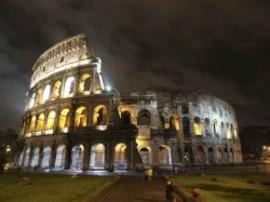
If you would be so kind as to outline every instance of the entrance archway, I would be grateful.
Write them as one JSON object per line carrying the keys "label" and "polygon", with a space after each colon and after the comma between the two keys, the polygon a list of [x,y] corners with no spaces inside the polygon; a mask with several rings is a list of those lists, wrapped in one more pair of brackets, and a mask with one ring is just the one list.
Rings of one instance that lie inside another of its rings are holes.
{"label": "entrance archway", "polygon": [[93,169],[104,169],[105,163],[105,147],[104,145],[100,143],[101,144],[96,144],[91,147],[90,164],[90,168]]}
{"label": "entrance archway", "polygon": [[117,170],[123,170],[127,169],[128,165],[127,158],[127,148],[126,144],[122,143],[120,143],[115,146],[114,155],[114,168]]}
{"label": "entrance archway", "polygon": [[159,147],[158,154],[159,163],[163,165],[168,165],[172,164],[171,153],[171,149],[170,147],[165,145],[162,145]]}
{"label": "entrance archway", "polygon": [[59,145],[57,148],[56,153],[55,164],[55,168],[59,169],[63,169],[65,166],[66,150],[66,149],[65,145]]}
{"label": "entrance archway", "polygon": [[71,169],[77,170],[81,170],[83,166],[83,157],[84,147],[81,145],[77,145],[72,148],[72,154]]}
{"label": "entrance archway", "polygon": [[51,149],[52,148],[48,146],[48,147],[43,148],[43,155],[41,164],[41,168],[48,168],[50,165]]}

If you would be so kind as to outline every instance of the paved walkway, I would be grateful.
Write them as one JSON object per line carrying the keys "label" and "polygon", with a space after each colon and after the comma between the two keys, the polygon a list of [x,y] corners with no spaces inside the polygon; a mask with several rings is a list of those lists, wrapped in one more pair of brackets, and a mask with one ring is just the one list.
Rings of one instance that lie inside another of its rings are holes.
{"label": "paved walkway", "polygon": [[[96,200],[96,202],[166,202],[165,189],[165,183],[161,178],[157,179],[153,179],[153,181],[149,182],[144,181],[143,177],[124,176],[105,193]],[[180,202],[180,200],[177,200],[177,202]]]}

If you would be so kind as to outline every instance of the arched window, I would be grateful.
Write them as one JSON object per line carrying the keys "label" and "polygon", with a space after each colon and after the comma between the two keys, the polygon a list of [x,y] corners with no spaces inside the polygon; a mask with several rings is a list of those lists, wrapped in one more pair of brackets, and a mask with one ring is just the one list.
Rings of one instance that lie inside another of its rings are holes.
{"label": "arched window", "polygon": [[42,91],[40,88],[37,92],[35,99],[35,105],[37,105],[41,104],[42,95]]}
{"label": "arched window", "polygon": [[31,119],[29,130],[32,131],[34,131],[36,128],[36,116],[32,116]]}
{"label": "arched window", "polygon": [[48,83],[45,87],[43,92],[42,103],[44,103],[49,100],[50,96],[51,87]]}
{"label": "arched window", "polygon": [[50,165],[51,151],[51,147],[48,146],[48,147],[43,148],[43,152],[41,166],[43,168],[48,168]]}
{"label": "arched window", "polygon": [[209,118],[205,118],[204,124],[205,128],[205,133],[207,137],[211,137],[212,136],[211,133],[210,121]]}
{"label": "arched window", "polygon": [[90,74],[83,74],[80,79],[79,86],[79,92],[86,94],[89,94],[90,93],[91,83],[91,79]]}
{"label": "arched window", "polygon": [[44,127],[44,123],[45,117],[43,113],[39,115],[37,123],[37,131],[42,131]]}
{"label": "arched window", "polygon": [[60,96],[61,86],[62,85],[61,80],[60,82],[59,80],[55,82],[53,87],[52,98],[53,99],[55,99],[59,97]]}
{"label": "arched window", "polygon": [[90,168],[95,169],[104,169],[105,163],[105,146],[102,144],[96,144],[91,147],[90,164]]}
{"label": "arched window", "polygon": [[170,129],[173,130],[177,130],[178,132],[179,128],[179,121],[178,117],[174,115],[174,117],[173,115],[170,119]]}
{"label": "arched window", "polygon": [[194,120],[193,126],[194,134],[198,136],[201,136],[202,134],[202,129],[201,122],[199,117],[195,117]]}
{"label": "arched window", "polygon": [[123,111],[121,114],[121,123],[127,125],[131,124],[131,115],[129,111]]}
{"label": "arched window", "polygon": [[63,109],[60,113],[59,120],[59,129],[63,132],[68,132],[68,128],[70,125],[70,110],[67,108]]}
{"label": "arched window", "polygon": [[107,123],[107,118],[108,120],[107,113],[107,108],[103,105],[99,105],[95,107],[93,115],[93,125],[106,125]]}
{"label": "arched window", "polygon": [[64,168],[65,164],[66,153],[66,149],[65,145],[59,145],[57,148],[56,153],[55,164],[55,168],[62,169]]}
{"label": "arched window", "polygon": [[141,110],[138,114],[137,123],[139,125],[151,125],[151,113],[147,110],[143,109],[145,110]]}
{"label": "arched window", "polygon": [[183,130],[184,136],[190,136],[190,121],[188,117],[184,117],[183,120]]}
{"label": "arched window", "polygon": [[56,115],[55,111],[51,111],[48,116],[46,124],[46,129],[49,130],[54,129],[55,119]]}
{"label": "arched window", "polygon": [[127,169],[127,147],[124,143],[120,143],[116,145],[114,151],[114,165],[115,169]]}
{"label": "arched window", "polygon": [[76,111],[75,118],[75,127],[86,127],[87,125],[87,108],[83,106],[79,107]]}
{"label": "arched window", "polygon": [[73,77],[68,77],[65,82],[63,94],[63,97],[72,97],[74,95],[75,89],[75,78]]}

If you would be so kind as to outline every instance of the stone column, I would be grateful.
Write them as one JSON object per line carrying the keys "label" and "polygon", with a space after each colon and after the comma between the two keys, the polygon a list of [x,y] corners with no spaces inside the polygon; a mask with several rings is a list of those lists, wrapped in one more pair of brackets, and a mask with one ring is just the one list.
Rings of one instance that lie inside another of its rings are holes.
{"label": "stone column", "polygon": [[72,148],[72,142],[69,140],[67,140],[66,143],[66,154],[65,159],[66,157],[65,162],[65,169],[70,169],[71,161],[71,156],[72,150],[71,152]]}
{"label": "stone column", "polygon": [[87,171],[89,168],[90,151],[90,145],[91,144],[88,143],[84,144],[84,149],[83,164],[83,171]]}
{"label": "stone column", "polygon": [[42,142],[39,148],[39,155],[38,164],[38,168],[42,167],[41,166],[42,161],[43,157],[43,144]]}
{"label": "stone column", "polygon": [[49,166],[50,168],[54,168],[55,166],[56,152],[57,146],[55,142],[56,141],[54,141],[51,147],[51,151],[50,160]]}
{"label": "stone column", "polygon": [[129,148],[130,151],[129,152],[128,167],[129,170],[134,170],[135,168],[135,153],[137,149],[136,146],[135,140],[132,139],[130,143],[128,148]]}
{"label": "stone column", "polygon": [[114,165],[114,151],[112,146],[115,145],[111,142],[109,142],[106,144],[105,151],[105,169],[111,171],[113,171],[114,167],[113,169]]}

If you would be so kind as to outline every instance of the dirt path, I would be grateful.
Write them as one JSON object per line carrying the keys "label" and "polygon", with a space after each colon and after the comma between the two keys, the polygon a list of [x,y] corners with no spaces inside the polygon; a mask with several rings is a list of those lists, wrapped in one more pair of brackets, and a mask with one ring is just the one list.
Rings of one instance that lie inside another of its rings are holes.
{"label": "dirt path", "polygon": [[[151,202],[166,202],[165,189],[165,184],[163,180],[159,178],[157,179],[153,179],[153,181],[149,182],[144,181],[143,177],[136,177],[126,176],[124,177],[123,177],[115,184],[105,193],[96,200],[96,202]],[[176,202],[180,202],[179,198]]]}

